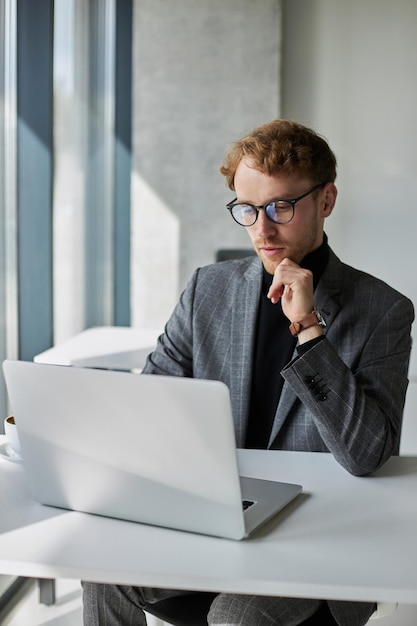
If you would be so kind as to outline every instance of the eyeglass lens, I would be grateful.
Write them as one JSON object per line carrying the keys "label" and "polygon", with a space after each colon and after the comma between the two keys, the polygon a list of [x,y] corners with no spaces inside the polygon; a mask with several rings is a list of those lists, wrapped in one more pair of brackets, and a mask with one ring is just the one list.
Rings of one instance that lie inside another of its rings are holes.
{"label": "eyeglass lens", "polygon": [[[293,216],[293,205],[284,201],[274,201],[265,206],[264,209],[266,214],[269,219],[276,223],[284,224],[290,221]],[[237,203],[231,207],[232,217],[240,224],[246,226],[251,226],[256,222],[258,211],[255,207],[249,204],[241,203]]]}
{"label": "eyeglass lens", "polygon": [[285,224],[290,222],[294,216],[295,204],[312,193],[317,189],[326,183],[319,183],[303,194],[291,200],[276,200],[271,202],[264,206],[256,206],[246,203],[230,203],[227,206],[236,222],[247,227],[252,225],[256,222],[258,215],[260,209],[264,209],[267,217],[272,221],[278,224]]}

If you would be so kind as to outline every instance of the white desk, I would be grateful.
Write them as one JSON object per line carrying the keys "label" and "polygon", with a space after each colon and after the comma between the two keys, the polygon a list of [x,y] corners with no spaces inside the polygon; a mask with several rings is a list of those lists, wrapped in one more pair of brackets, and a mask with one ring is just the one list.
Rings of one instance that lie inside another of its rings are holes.
{"label": "white desk", "polygon": [[218,539],[60,510],[36,504],[29,496],[23,466],[0,459],[0,572],[33,577],[82,579],[127,584],[248,593],[354,600],[381,601],[417,604],[417,458],[393,458],[374,477],[358,478],[349,475],[327,454],[268,451],[239,451],[240,468],[248,475],[298,482],[304,485],[304,494],[251,539],[241,542]]}

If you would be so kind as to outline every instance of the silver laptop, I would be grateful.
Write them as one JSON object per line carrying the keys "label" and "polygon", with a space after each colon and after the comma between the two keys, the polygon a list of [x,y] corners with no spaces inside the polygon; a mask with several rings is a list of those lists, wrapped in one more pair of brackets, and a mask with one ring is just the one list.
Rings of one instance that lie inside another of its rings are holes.
{"label": "silver laptop", "polygon": [[221,382],[90,369],[7,360],[3,365],[10,400],[16,421],[31,493],[35,499],[43,504],[149,524],[235,539],[246,537],[294,499],[301,490],[299,485],[239,477],[229,391]]}

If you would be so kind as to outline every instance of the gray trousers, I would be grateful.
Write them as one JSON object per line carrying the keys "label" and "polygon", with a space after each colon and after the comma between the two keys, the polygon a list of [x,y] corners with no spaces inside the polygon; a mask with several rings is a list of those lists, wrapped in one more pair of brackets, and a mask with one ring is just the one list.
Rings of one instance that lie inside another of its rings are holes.
{"label": "gray trousers", "polygon": [[[229,594],[222,593],[217,596],[211,606],[207,619],[209,626],[297,626],[314,614],[324,600]],[[192,593],[183,591],[100,584],[83,582],[83,610],[84,626],[146,626],[146,618],[144,612],[154,604],[170,597]],[[340,626],[364,626],[374,610],[374,605],[368,603],[332,602],[332,607],[337,606],[337,621]]]}

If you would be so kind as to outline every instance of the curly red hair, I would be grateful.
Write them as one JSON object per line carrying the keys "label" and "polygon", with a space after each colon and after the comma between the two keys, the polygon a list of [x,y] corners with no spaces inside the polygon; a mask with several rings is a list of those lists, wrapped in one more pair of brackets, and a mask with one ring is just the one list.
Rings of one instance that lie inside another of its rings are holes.
{"label": "curly red hair", "polygon": [[310,179],[312,183],[334,182],[336,177],[336,158],[325,139],[312,130],[294,121],[279,119],[265,124],[254,129],[251,133],[232,144],[220,169],[221,174],[225,176],[229,188],[234,191],[234,178],[236,170],[242,158],[246,157],[250,159],[256,169],[271,176],[278,175],[297,175],[301,177]]}

